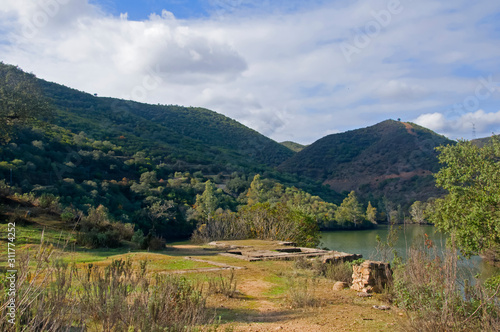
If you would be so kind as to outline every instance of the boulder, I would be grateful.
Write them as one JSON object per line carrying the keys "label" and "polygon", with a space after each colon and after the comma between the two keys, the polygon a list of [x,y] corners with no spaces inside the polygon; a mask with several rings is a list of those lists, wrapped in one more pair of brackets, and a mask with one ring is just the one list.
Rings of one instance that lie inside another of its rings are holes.
{"label": "boulder", "polygon": [[345,282],[344,282],[339,281],[334,284],[332,289],[334,290],[332,291],[340,291],[344,289],[349,287],[347,283]]}

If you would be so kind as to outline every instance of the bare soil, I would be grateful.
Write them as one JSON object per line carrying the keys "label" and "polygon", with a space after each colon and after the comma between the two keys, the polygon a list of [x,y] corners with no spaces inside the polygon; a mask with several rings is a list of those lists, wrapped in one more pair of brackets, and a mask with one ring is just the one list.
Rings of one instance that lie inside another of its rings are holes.
{"label": "bare soil", "polygon": [[[293,261],[247,262],[228,257],[214,256],[201,256],[202,260],[221,262],[234,266],[245,267],[245,269],[235,271],[237,283],[237,294],[232,299],[221,295],[214,295],[208,298],[208,305],[216,310],[216,316],[220,321],[220,331],[298,331],[302,332],[315,331],[394,331],[398,329],[398,320],[403,319],[403,313],[392,307],[388,310],[378,310],[373,308],[374,305],[389,305],[384,300],[384,296],[375,294],[371,297],[358,297],[356,291],[348,289],[337,291],[331,290],[335,281],[320,277],[314,278],[310,272],[296,269]],[[287,280],[295,279],[301,283],[315,279],[314,296],[317,303],[314,307],[298,308],[292,308],[287,300],[288,292]],[[188,249],[192,252],[204,253],[203,247],[190,246],[173,246],[177,250],[181,251]],[[230,270],[206,273],[207,276],[229,276]],[[268,247],[276,244],[259,241],[254,244],[260,248]],[[250,241],[229,241],[234,245],[250,245]]]}

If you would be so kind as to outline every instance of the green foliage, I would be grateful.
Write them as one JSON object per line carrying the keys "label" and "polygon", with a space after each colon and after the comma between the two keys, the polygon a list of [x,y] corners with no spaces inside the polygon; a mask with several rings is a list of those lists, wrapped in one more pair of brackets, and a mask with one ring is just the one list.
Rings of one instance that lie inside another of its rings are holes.
{"label": "green foliage", "polygon": [[262,203],[266,201],[266,192],[264,188],[264,185],[259,174],[256,174],[253,179],[250,185],[250,187],[247,193],[247,201],[248,205],[253,205],[258,203]]}
{"label": "green foliage", "polygon": [[426,213],[427,203],[419,201],[415,201],[411,206],[409,210],[412,222],[419,224],[422,224],[426,222]]}
{"label": "green foliage", "polygon": [[336,219],[339,223],[343,224],[352,223],[355,227],[361,224],[365,221],[365,214],[363,213],[361,205],[357,199],[355,192],[351,191],[348,196],[344,200],[337,210],[335,214]]}
{"label": "green foliage", "polygon": [[366,214],[365,216],[367,220],[374,224],[376,224],[377,214],[377,209],[371,205],[371,202],[368,202],[368,205],[366,210]]}
{"label": "green foliage", "polygon": [[104,206],[100,205],[96,208],[90,208],[87,216],[83,217],[79,226],[79,232],[76,237],[79,244],[90,248],[97,248],[102,247],[115,248],[121,246],[121,240],[125,239],[130,240],[133,234],[133,226],[129,224],[116,223],[111,221],[108,211]]}
{"label": "green foliage", "polygon": [[216,194],[216,187],[210,180],[205,183],[205,189],[203,194],[196,196],[196,209],[203,219],[210,221],[213,215],[217,209],[219,205],[220,200]]}
{"label": "green foliage", "polygon": [[135,243],[138,247],[142,249],[146,249],[147,248],[147,244],[145,240],[146,239],[142,230],[138,229],[140,230],[135,231],[134,234],[131,239],[131,242]]}
{"label": "green foliage", "polygon": [[280,144],[286,147],[295,152],[299,152],[305,148],[306,146],[303,145],[295,142],[287,141],[283,141],[285,142],[281,142]]}
{"label": "green foliage", "polygon": [[36,119],[41,119],[49,116],[51,112],[51,108],[49,104],[45,99],[40,90],[35,77],[31,74],[24,73],[14,66],[6,65],[0,62],[0,142],[5,142],[10,140],[12,132],[14,126],[32,122]]}
{"label": "green foliage", "polygon": [[461,141],[455,146],[449,145],[438,149],[440,162],[445,165],[436,175],[436,184],[449,192],[444,198],[436,200],[433,208],[435,213],[429,217],[440,230],[450,234],[465,255],[481,253],[489,249],[498,251],[500,247],[500,225],[498,221],[500,217],[500,159],[500,140],[496,137],[491,143],[480,148],[467,141]]}

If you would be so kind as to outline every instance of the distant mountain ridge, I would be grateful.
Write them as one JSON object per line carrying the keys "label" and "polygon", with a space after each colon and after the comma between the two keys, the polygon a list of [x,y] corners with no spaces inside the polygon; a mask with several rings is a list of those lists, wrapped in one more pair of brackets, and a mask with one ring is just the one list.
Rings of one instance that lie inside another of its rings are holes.
{"label": "distant mountain ridge", "polygon": [[425,128],[412,123],[387,120],[376,125],[324,137],[299,152],[279,166],[279,170],[310,177],[321,181],[337,192],[347,192],[354,190],[366,199],[381,200],[384,196],[389,200],[409,205],[413,200],[424,200],[432,196],[441,194],[435,187],[432,173],[440,169],[435,148],[440,145],[453,144],[454,142]]}

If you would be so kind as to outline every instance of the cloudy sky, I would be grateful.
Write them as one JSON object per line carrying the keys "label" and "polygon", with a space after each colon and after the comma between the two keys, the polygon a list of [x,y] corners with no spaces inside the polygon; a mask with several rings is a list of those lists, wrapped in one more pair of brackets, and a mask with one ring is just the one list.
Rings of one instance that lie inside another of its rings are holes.
{"label": "cloudy sky", "polygon": [[290,140],[307,144],[329,134],[371,125],[389,118],[416,122],[453,139],[481,137],[500,132],[500,2],[488,0],[467,1],[403,0],[342,1],[338,0],[94,0],[0,0],[0,61],[15,65],[42,78],[98,95],[137,100],[142,102],[206,107],[235,119],[278,141]]}

